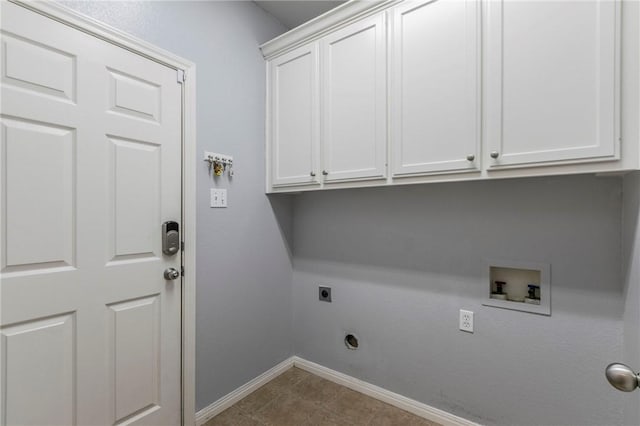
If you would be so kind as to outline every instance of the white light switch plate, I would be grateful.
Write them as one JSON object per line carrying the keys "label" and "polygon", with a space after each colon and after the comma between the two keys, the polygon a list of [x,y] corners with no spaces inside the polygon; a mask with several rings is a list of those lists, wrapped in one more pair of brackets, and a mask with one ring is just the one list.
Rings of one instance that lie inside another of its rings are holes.
{"label": "white light switch plate", "polygon": [[211,188],[210,193],[210,208],[227,208],[227,189],[221,189]]}

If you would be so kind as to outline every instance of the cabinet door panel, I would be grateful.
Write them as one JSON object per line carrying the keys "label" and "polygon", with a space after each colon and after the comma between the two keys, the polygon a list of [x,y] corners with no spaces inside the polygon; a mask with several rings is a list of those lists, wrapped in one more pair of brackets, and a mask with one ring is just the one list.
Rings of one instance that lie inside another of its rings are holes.
{"label": "cabinet door panel", "polygon": [[480,115],[479,84],[480,75],[479,54],[480,7],[476,0],[461,1],[429,0],[404,3],[392,11],[393,27],[392,77],[391,81],[392,95],[391,117],[393,136],[393,175],[397,176],[449,171],[479,170]]}
{"label": "cabinet door panel", "polygon": [[487,91],[487,149],[485,154],[490,168],[515,165],[542,165],[557,162],[612,160],[619,158],[618,80],[615,74],[619,72],[618,34],[619,30],[619,2],[608,0],[586,1],[487,1],[488,12]]}
{"label": "cabinet door panel", "polygon": [[323,82],[323,160],[324,168],[328,173],[326,181],[371,178],[381,178],[385,176],[386,162],[386,46],[384,13],[373,18],[358,22],[328,36],[322,42]]}
{"label": "cabinet door panel", "polygon": [[318,117],[318,97],[317,44],[314,43],[297,49],[271,61],[270,66],[270,86],[271,132],[270,136],[271,176],[273,186],[317,183],[315,175],[317,171]]}

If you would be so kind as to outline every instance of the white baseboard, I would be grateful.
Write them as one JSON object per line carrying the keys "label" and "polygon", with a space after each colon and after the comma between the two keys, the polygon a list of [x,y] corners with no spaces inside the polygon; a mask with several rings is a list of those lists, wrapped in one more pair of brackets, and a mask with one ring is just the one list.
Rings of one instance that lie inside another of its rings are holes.
{"label": "white baseboard", "polygon": [[420,417],[436,422],[445,426],[481,426],[476,423],[469,420],[430,406],[377,386],[336,371],[296,356],[293,356],[293,365],[321,377],[396,407],[414,414]]}
{"label": "white baseboard", "polygon": [[293,367],[295,358],[291,357],[270,369],[228,394],[204,408],[196,413],[195,420],[196,426],[201,426],[209,420],[222,412],[236,403],[289,369]]}
{"label": "white baseboard", "polygon": [[426,419],[436,422],[445,426],[481,426],[471,421],[406,397],[331,369],[296,356],[292,356],[264,373],[201,410],[196,413],[196,426],[201,426],[209,420],[292,367],[295,366],[323,378],[374,398]]}

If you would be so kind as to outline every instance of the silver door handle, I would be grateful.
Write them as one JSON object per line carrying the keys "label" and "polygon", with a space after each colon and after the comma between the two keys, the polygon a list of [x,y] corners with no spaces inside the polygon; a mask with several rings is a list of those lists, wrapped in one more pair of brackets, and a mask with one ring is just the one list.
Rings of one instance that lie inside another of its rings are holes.
{"label": "silver door handle", "polygon": [[165,280],[173,280],[177,279],[180,275],[180,272],[174,268],[167,268],[164,272],[164,276]]}
{"label": "silver door handle", "polygon": [[631,368],[624,364],[620,363],[612,363],[606,367],[605,373],[607,379],[612,386],[621,391],[627,392],[631,392],[640,386],[640,373],[634,372]]}

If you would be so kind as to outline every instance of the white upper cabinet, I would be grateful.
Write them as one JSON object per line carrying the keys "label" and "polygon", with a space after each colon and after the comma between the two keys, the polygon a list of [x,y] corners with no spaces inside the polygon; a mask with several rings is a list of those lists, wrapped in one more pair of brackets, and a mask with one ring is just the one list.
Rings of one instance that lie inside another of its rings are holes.
{"label": "white upper cabinet", "polygon": [[378,0],[374,1],[351,1],[261,46],[269,65],[267,191],[288,192],[320,189],[567,174],[621,172],[640,169],[640,130],[637,125],[640,106],[638,53],[640,49],[640,6],[633,0]]}
{"label": "white upper cabinet", "polygon": [[269,163],[272,186],[287,185],[313,184],[317,182],[318,141],[319,135],[318,112],[318,52],[317,43],[311,43],[290,52],[271,61],[269,65],[269,76],[270,126],[268,155],[272,157]]}
{"label": "white upper cabinet", "polygon": [[529,166],[581,161],[614,160],[619,158],[618,88],[619,56],[618,44],[620,3],[608,0],[572,1],[493,1],[486,1],[487,13],[486,90],[484,94],[487,108],[486,121],[485,159],[488,168],[519,165]]}
{"label": "white upper cabinet", "polygon": [[373,17],[355,23],[330,34],[321,40],[322,88],[322,137],[323,171],[326,181],[374,178],[383,178],[386,174],[386,41],[385,15],[381,13]]}
{"label": "white upper cabinet", "polygon": [[476,0],[427,0],[406,2],[392,10],[391,99],[391,109],[393,176],[425,174],[434,172],[478,170],[480,163],[480,53],[480,3]]}

